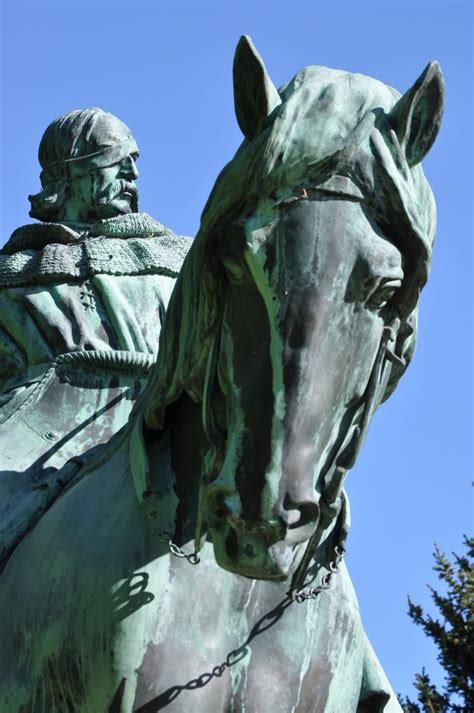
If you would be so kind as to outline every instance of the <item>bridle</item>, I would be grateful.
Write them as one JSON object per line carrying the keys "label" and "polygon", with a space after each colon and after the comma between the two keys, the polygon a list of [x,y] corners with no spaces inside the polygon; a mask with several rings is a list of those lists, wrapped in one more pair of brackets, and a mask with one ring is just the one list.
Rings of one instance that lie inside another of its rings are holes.
{"label": "bridle", "polygon": [[[337,573],[340,564],[346,553],[345,544],[350,524],[348,499],[343,488],[343,482],[346,474],[354,464],[366,435],[372,415],[382,400],[391,372],[391,367],[385,375],[387,361],[404,369],[406,365],[405,359],[395,351],[402,321],[396,312],[392,312],[388,318],[383,329],[375,358],[365,391],[354,415],[345,432],[346,437],[354,426],[355,418],[358,422],[348,444],[345,437],[341,439],[341,445],[326,470],[325,480],[326,484],[321,493],[319,503],[319,517],[315,531],[308,541],[302,558],[292,577],[287,595],[293,601],[300,603],[316,597],[330,587],[333,575]],[[159,539],[167,545],[172,555],[184,559],[194,566],[200,562],[200,552],[206,538],[206,529],[203,521],[201,502],[203,490],[203,477],[200,478],[194,551],[188,554],[173,542],[172,535],[168,532],[159,532]],[[320,585],[305,588],[305,582],[318,550],[328,537],[335,538],[336,542],[332,549],[332,554],[326,568],[328,573],[322,576]],[[204,428],[210,440],[214,440],[209,415],[209,385],[216,363],[218,348],[214,342],[208,356],[205,381],[203,408]],[[294,196],[284,202],[284,207],[302,198]],[[307,198],[312,191],[318,189],[304,188],[302,197]],[[235,225],[242,226],[240,221]],[[396,351],[402,351],[403,346]]]}
{"label": "bridle", "polygon": [[[328,472],[334,471],[321,495],[319,503],[320,515],[316,529],[306,546],[302,559],[292,577],[287,595],[290,600],[300,603],[316,598],[331,586],[333,575],[337,573],[340,565],[346,553],[345,544],[349,529],[350,522],[348,498],[343,488],[343,480],[348,470],[353,466],[367,432],[371,417],[381,400],[387,384],[389,373],[384,379],[384,372],[387,361],[405,367],[404,357],[395,353],[396,338],[400,328],[400,318],[397,316],[383,329],[375,360],[362,401],[363,408],[360,423],[356,428],[355,438],[351,440],[349,453],[344,443],[336,454]],[[167,544],[171,554],[178,558],[185,559],[192,565],[197,565],[200,561],[200,553],[206,537],[199,503],[195,537],[195,549],[191,554],[187,553],[174,543],[170,533],[161,530],[158,536],[161,541]],[[327,573],[322,576],[320,584],[305,588],[305,582],[318,550],[325,540],[324,536],[332,525],[331,535],[335,536],[336,543],[332,548],[332,555],[326,567]],[[201,481],[198,498],[201,499],[203,486]]]}
{"label": "bridle", "polygon": [[[302,559],[291,580],[288,596],[298,603],[315,598],[323,591],[329,588],[333,574],[337,572],[340,564],[346,553],[345,544],[349,528],[348,500],[342,486],[345,475],[353,466],[367,432],[372,414],[379,404],[386,386],[383,376],[387,358],[390,362],[404,365],[404,359],[396,354],[393,348],[400,325],[400,320],[397,316],[391,324],[384,327],[374,363],[363,399],[363,409],[362,418],[349,454],[344,446],[336,455],[330,470],[334,469],[334,474],[321,494],[320,503],[320,515],[316,529],[309,541]],[[318,548],[322,544],[324,535],[335,521],[336,543],[333,549],[333,556],[328,565],[328,573],[321,579],[321,584],[315,587],[304,589],[304,584],[313,558]]]}

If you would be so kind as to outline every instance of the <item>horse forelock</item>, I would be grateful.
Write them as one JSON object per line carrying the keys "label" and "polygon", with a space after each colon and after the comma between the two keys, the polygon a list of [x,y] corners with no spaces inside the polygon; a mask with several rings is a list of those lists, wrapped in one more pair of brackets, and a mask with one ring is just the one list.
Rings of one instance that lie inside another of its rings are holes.
{"label": "horse forelock", "polygon": [[435,209],[431,191],[420,166],[409,168],[387,117],[400,96],[397,91],[374,79],[361,75],[314,66],[302,70],[279,91],[283,102],[272,113],[259,135],[252,141],[244,141],[233,158],[220,173],[202,214],[200,230],[186,259],[171,300],[160,340],[159,362],[150,386],[151,398],[147,412],[148,422],[162,426],[166,406],[186,391],[194,400],[202,400],[203,396],[207,354],[218,337],[223,296],[221,271],[215,256],[215,247],[218,241],[226,239],[226,226],[238,218],[247,219],[266,201],[277,204],[302,187],[317,183],[333,175],[343,175],[352,181],[361,191],[365,208],[383,234],[402,251],[407,277],[401,308],[405,321],[409,321],[409,355],[413,351],[415,319],[408,319],[416,310],[419,295],[428,275],[435,224]]}
{"label": "horse forelock", "polygon": [[[364,173],[349,163],[365,161],[370,164],[395,162],[393,156],[375,156],[369,144],[370,134],[376,131],[386,140],[390,125],[379,120],[381,115],[386,117],[401,96],[396,90],[375,79],[359,74],[317,66],[311,66],[302,70],[288,83],[279,90],[282,102],[269,116],[260,133],[253,141],[244,141],[233,158],[219,175],[202,215],[201,226],[205,235],[210,235],[225,216],[234,215],[238,208],[248,214],[263,199],[273,196],[276,200],[303,184],[315,179],[332,164],[332,171],[349,171],[356,179]],[[419,167],[395,166],[399,174],[398,183],[406,182],[405,174],[410,173],[412,202],[421,206],[429,189]],[[421,216],[429,243],[433,239],[432,215]],[[365,183],[363,187],[368,199],[381,187]],[[352,153],[354,140],[358,142],[359,154]]]}

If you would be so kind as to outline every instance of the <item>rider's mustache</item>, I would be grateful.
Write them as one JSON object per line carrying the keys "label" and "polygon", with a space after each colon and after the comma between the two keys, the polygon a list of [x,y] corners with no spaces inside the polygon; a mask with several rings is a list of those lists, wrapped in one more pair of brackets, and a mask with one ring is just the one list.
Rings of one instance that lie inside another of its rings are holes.
{"label": "rider's mustache", "polygon": [[137,189],[136,184],[132,181],[127,181],[124,179],[116,179],[102,192],[98,198],[97,203],[99,205],[106,205],[118,197],[125,193],[129,194],[131,200],[137,199]]}

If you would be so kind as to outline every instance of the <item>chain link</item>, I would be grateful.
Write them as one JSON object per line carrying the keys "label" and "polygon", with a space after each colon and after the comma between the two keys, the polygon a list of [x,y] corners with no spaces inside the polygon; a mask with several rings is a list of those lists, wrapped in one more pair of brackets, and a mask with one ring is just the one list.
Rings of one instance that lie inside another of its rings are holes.
{"label": "chain link", "polygon": [[302,603],[308,600],[315,599],[324,591],[329,589],[331,585],[333,575],[339,572],[339,566],[346,554],[346,550],[341,543],[334,548],[335,558],[330,562],[328,567],[329,571],[322,577],[321,584],[307,589],[302,589],[294,593],[293,598],[297,603]]}
{"label": "chain link", "polygon": [[158,539],[168,545],[170,551],[175,557],[186,559],[189,563],[193,565],[197,565],[200,561],[200,556],[196,551],[190,554],[186,553],[178,546],[173,542],[170,533],[161,530],[158,534]]}
{"label": "chain link", "polygon": [[[329,571],[322,577],[321,584],[307,589],[302,589],[293,594],[293,599],[298,603],[302,603],[308,600],[315,599],[324,591],[328,590],[331,587],[333,575],[338,573],[339,566],[346,554],[346,549],[341,543],[334,548],[335,558],[331,560],[328,566]],[[200,556],[196,551],[190,554],[186,553],[172,541],[170,533],[161,530],[158,534],[158,539],[168,545],[170,552],[178,558],[186,559],[191,565],[197,565],[200,561]]]}

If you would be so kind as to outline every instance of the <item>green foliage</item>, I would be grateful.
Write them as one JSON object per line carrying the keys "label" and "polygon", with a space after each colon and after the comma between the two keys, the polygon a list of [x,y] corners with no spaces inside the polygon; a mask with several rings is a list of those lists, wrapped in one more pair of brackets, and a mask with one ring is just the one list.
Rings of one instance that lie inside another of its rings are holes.
{"label": "green foliage", "polygon": [[434,554],[435,564],[433,568],[446,586],[446,593],[442,594],[430,587],[432,597],[441,618],[434,618],[409,599],[409,615],[435,643],[439,650],[438,659],[445,672],[445,684],[441,692],[433,683],[425,670],[415,676],[415,687],[418,692],[418,702],[413,702],[408,697],[400,701],[406,713],[473,713],[474,708],[474,539],[465,537],[464,543],[467,551],[465,555],[460,557],[454,554],[452,563],[436,545]]}

